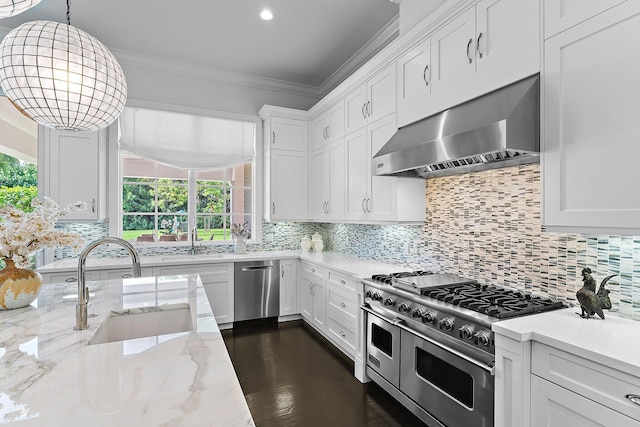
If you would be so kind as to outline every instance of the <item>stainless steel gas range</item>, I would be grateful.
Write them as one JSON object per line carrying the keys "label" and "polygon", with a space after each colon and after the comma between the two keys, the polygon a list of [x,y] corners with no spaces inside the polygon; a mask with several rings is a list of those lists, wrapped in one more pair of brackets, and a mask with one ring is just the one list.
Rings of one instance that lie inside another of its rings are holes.
{"label": "stainless steel gas range", "polygon": [[424,270],[386,275],[375,275],[364,281],[365,295],[362,307],[366,317],[366,369],[367,375],[430,426],[492,426],[494,409],[494,337],[491,326],[497,320],[562,308],[563,303],[494,286],[481,285],[472,280],[449,274],[433,274]]}

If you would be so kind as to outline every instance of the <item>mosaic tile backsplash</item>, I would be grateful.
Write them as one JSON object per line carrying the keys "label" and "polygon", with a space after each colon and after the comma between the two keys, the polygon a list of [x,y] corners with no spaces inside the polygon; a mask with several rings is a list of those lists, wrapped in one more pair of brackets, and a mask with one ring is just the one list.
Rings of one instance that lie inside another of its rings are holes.
{"label": "mosaic tile backsplash", "polygon": [[[527,165],[474,173],[428,179],[426,187],[426,201],[427,209],[424,226],[300,223],[263,223],[263,244],[246,246],[248,251],[299,249],[301,238],[317,232],[324,236],[325,250],[376,260],[470,277],[482,283],[494,284],[556,298],[575,305],[575,293],[582,285],[580,271],[584,266],[590,266],[598,283],[609,274],[618,274],[608,284],[614,312],[624,317],[640,320],[640,237],[622,236],[563,234],[543,232],[541,226],[539,165]],[[88,241],[108,233],[108,224],[68,224],[63,226],[87,236]],[[153,247],[140,247],[141,255],[186,253],[187,247]],[[208,246],[206,252],[232,252],[232,245]],[[116,248],[96,251],[98,256],[115,256],[125,252]],[[60,249],[55,258],[61,258],[78,255]]]}

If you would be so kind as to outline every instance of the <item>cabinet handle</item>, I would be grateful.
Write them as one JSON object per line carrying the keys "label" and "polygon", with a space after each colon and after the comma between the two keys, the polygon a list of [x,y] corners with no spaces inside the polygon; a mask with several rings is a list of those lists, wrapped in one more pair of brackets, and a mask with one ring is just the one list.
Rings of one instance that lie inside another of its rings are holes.
{"label": "cabinet handle", "polygon": [[329,214],[329,201],[325,202],[326,204],[326,208],[325,213],[328,214]]}
{"label": "cabinet handle", "polygon": [[365,199],[367,200],[366,205],[366,209],[367,213],[370,213],[371,212],[370,208],[370,204],[371,200],[370,198]]}
{"label": "cabinet handle", "polygon": [[347,336],[346,335],[345,332],[341,330],[339,333],[340,333],[340,334],[343,338]]}
{"label": "cabinet handle", "polygon": [[473,63],[472,62],[472,58],[470,55],[470,49],[473,42],[473,38],[470,38],[467,44],[466,51],[469,64]]}
{"label": "cabinet handle", "polygon": [[92,213],[95,213],[95,204],[96,200],[94,197],[92,200],[91,210],[92,208]]}
{"label": "cabinet handle", "polygon": [[481,37],[482,39],[483,34],[484,33],[480,32],[477,38],[476,45],[476,50],[479,58],[482,58],[483,56],[483,55],[480,49]]}
{"label": "cabinet handle", "polygon": [[346,304],[343,302],[341,302],[339,303],[341,307],[346,308]]}
{"label": "cabinet handle", "polygon": [[131,278],[132,276],[132,274],[128,273],[124,273],[126,274],[121,275],[121,278]]}
{"label": "cabinet handle", "polygon": [[423,79],[427,88],[429,85],[430,76],[429,74],[429,78],[427,78],[427,73],[429,70],[429,65],[426,65],[423,72]]}
{"label": "cabinet handle", "polygon": [[314,273],[315,273],[315,268],[311,268],[311,272]]}
{"label": "cabinet handle", "polygon": [[365,201],[366,203],[366,198],[363,198],[361,206],[364,213],[365,212],[366,214]]}
{"label": "cabinet handle", "polygon": [[640,395],[632,394],[628,394],[624,397],[626,398],[633,403],[637,405],[640,405]]}
{"label": "cabinet handle", "polygon": [[314,289],[315,285],[315,283],[312,283],[311,286],[311,295],[315,295]]}
{"label": "cabinet handle", "polygon": [[371,117],[371,101],[368,101],[367,104],[366,113],[367,111],[367,117]]}
{"label": "cabinet handle", "polygon": [[276,140],[276,135],[274,130],[272,133],[272,144],[275,144]]}
{"label": "cabinet handle", "polygon": [[272,214],[275,215],[275,202],[272,202]]}
{"label": "cabinet handle", "polygon": [[311,289],[312,285],[312,282],[309,282],[309,285],[308,290],[311,295],[312,293]]}
{"label": "cabinet handle", "polygon": [[361,109],[363,117],[364,118],[366,119],[365,106],[366,108],[366,102],[365,102],[362,107],[362,111]]}
{"label": "cabinet handle", "polygon": [[65,282],[70,282],[68,283],[75,282],[77,281],[77,278],[74,277],[70,277],[66,279],[65,278]]}
{"label": "cabinet handle", "polygon": [[340,280],[340,283],[344,285],[346,285],[346,282],[344,280]]}
{"label": "cabinet handle", "polygon": [[327,126],[326,129],[326,134],[327,139],[330,139],[330,126]]}
{"label": "cabinet handle", "polygon": [[281,277],[284,278],[285,273],[284,266],[281,266]]}

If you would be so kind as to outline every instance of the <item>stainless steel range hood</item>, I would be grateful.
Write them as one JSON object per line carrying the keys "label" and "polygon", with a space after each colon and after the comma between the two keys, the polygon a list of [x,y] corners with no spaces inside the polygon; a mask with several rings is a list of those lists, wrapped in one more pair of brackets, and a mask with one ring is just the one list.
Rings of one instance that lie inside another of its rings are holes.
{"label": "stainless steel range hood", "polygon": [[382,148],[373,158],[373,169],[376,175],[421,176],[426,178],[431,177],[449,175],[521,164],[539,162],[539,76],[535,75],[435,115],[401,128]]}

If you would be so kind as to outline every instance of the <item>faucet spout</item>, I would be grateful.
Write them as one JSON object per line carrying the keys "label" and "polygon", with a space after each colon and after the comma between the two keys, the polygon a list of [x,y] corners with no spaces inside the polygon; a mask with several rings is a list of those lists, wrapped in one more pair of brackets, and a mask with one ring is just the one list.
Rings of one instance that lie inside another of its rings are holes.
{"label": "faucet spout", "polygon": [[195,242],[197,239],[197,227],[193,227],[191,230],[191,246],[188,251],[189,256],[190,255],[195,255],[197,251],[196,252]]}
{"label": "faucet spout", "polygon": [[83,330],[88,328],[87,315],[87,307],[89,299],[89,292],[85,284],[86,260],[90,252],[99,246],[109,244],[116,244],[121,246],[128,251],[132,259],[132,263],[133,277],[141,277],[140,257],[138,253],[130,243],[120,238],[107,236],[88,244],[82,251],[79,256],[78,267],[78,302],[76,306],[76,325],[74,329],[79,330]]}

